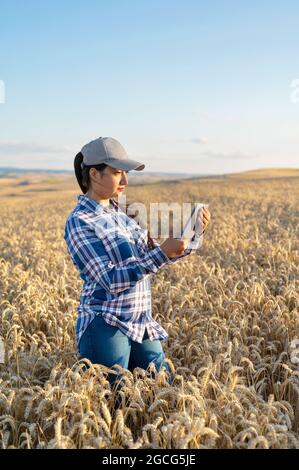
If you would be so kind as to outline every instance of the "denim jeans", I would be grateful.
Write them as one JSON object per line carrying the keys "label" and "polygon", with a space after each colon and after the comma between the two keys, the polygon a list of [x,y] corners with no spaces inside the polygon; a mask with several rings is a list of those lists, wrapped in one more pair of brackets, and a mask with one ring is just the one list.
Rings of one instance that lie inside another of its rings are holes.
{"label": "denim jeans", "polygon": [[[139,367],[145,370],[151,361],[155,364],[156,370],[160,370],[163,366],[169,374],[168,384],[172,384],[172,380],[168,364],[164,362],[165,356],[160,340],[150,340],[146,330],[141,344],[132,340],[117,327],[109,324],[104,320],[101,314],[98,314],[88,326],[83,334],[79,343],[79,351],[81,358],[87,358],[93,363],[101,364],[112,369],[113,365],[117,364],[126,369],[133,371],[135,367]],[[122,385],[120,380],[123,375],[109,374],[107,377],[112,387],[117,380],[118,384],[117,389],[121,388]]]}

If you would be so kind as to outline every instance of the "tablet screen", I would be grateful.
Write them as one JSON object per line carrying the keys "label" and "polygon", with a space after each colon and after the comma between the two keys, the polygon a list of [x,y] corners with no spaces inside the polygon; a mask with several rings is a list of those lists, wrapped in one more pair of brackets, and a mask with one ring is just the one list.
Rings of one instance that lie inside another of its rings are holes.
{"label": "tablet screen", "polygon": [[181,238],[190,238],[195,234],[193,233],[198,231],[202,228],[197,226],[201,224],[197,224],[198,220],[198,211],[203,207],[208,207],[208,204],[196,203],[196,205],[192,208],[191,215],[189,216],[187,221],[183,229]]}

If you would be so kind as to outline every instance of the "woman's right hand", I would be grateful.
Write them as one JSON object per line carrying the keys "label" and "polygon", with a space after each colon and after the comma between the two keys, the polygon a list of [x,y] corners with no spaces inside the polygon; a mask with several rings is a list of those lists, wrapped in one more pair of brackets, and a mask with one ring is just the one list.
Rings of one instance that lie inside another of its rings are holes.
{"label": "woman's right hand", "polygon": [[170,238],[166,239],[160,246],[167,256],[170,258],[182,255],[187,247],[190,240],[186,238],[178,239],[170,237]]}

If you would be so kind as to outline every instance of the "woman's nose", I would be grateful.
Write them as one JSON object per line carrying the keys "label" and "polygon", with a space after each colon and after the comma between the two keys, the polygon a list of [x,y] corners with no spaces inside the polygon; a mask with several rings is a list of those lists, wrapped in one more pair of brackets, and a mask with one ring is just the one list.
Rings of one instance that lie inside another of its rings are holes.
{"label": "woman's nose", "polygon": [[123,172],[121,180],[121,184],[126,185],[127,185],[128,181],[128,177],[126,172]]}

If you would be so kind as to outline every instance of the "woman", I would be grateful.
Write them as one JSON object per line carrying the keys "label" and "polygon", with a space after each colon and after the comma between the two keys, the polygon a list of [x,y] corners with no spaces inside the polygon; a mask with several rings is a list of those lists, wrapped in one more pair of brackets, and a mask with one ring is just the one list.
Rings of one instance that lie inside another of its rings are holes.
{"label": "woman", "polygon": [[[101,137],[86,144],[76,156],[74,163],[75,173],[79,186],[84,194],[77,196],[78,203],[66,221],[64,238],[70,255],[84,282],[83,290],[81,295],[76,326],[76,338],[80,355],[105,366],[111,368],[116,364],[132,371],[136,366],[146,369],[152,361],[158,371],[162,366],[169,372],[161,342],[169,337],[166,332],[151,316],[151,307],[150,274],[158,272],[164,265],[171,264],[190,253],[184,253],[187,245],[187,241],[170,238],[160,245],[153,241],[147,231],[120,209],[114,198],[124,190],[128,183],[127,174],[130,170],[142,171],[145,165],[129,158],[125,150],[118,141],[110,137]],[[111,385],[121,377],[115,374],[107,374]],[[207,210],[204,216],[204,225],[208,224],[209,214]],[[117,226],[117,236],[111,228]]]}

